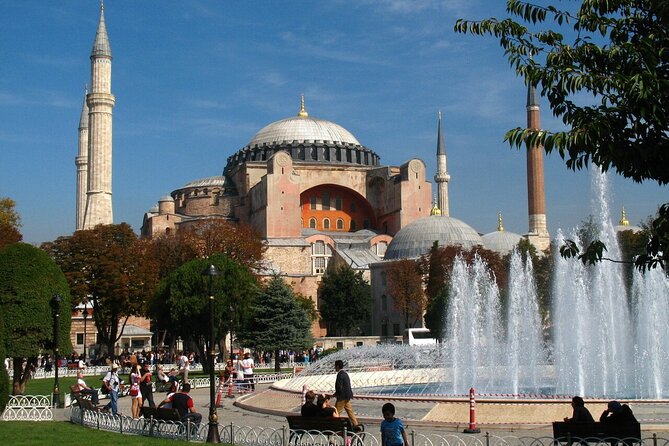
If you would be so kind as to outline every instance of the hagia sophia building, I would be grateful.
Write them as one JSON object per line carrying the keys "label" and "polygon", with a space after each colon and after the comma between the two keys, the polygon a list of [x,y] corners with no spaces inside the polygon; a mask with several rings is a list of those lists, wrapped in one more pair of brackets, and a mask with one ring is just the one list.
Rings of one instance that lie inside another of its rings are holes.
{"label": "hagia sophia building", "polygon": [[[311,298],[318,307],[317,290],[323,274],[334,265],[345,263],[371,281],[374,299],[374,311],[366,335],[395,334],[403,317],[389,306],[380,304],[385,288],[372,272],[382,270],[389,261],[422,256],[437,240],[440,245],[480,246],[502,253],[508,252],[525,236],[541,251],[548,249],[550,241],[546,220],[542,147],[527,149],[528,209],[529,230],[524,236],[504,230],[500,214],[498,231],[483,235],[449,214],[447,157],[440,113],[437,120],[435,190],[427,177],[425,161],[413,157],[400,166],[382,165],[380,155],[339,124],[312,116],[302,96],[297,113],[269,124],[252,136],[247,144],[229,156],[220,175],[193,180],[161,198],[143,217],[141,236],[148,237],[174,232],[202,219],[221,219],[248,224],[257,230],[266,246],[264,275],[280,274],[296,291]],[[79,152],[77,158],[77,229],[91,228],[97,224],[111,224],[112,120],[114,97],[111,92],[111,51],[102,9],[91,57],[91,90],[86,95],[79,126]],[[527,126],[540,129],[538,98],[535,88],[529,87],[527,99]],[[324,328],[314,325],[314,336],[326,336]]]}

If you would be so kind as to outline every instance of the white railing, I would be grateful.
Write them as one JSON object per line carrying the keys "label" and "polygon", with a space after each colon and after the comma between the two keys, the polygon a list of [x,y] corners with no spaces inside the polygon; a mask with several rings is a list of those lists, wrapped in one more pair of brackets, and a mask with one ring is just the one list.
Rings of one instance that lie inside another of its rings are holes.
{"label": "white railing", "polygon": [[21,395],[16,396],[12,395],[9,399],[8,403],[2,415],[2,419],[6,421],[53,421],[52,395],[31,395],[27,396]]}
{"label": "white railing", "polygon": [[[285,425],[279,428],[228,425],[219,425],[220,442],[242,446],[378,446],[382,443],[377,432],[325,432],[319,433],[291,430]],[[207,435],[208,425],[204,420],[198,427],[191,423],[169,422],[150,419],[133,420],[132,418],[85,410],[75,407],[71,411],[70,421],[92,428],[129,434],[203,442]],[[483,432],[479,434],[445,434],[423,433],[412,430],[408,432],[409,446],[565,446],[568,442],[549,437],[513,436],[498,436]],[[662,438],[654,435],[640,439],[625,439],[607,438],[602,440],[586,439],[598,445],[619,444],[637,444],[641,446],[669,446],[669,438]],[[575,443],[579,439],[571,439]]]}

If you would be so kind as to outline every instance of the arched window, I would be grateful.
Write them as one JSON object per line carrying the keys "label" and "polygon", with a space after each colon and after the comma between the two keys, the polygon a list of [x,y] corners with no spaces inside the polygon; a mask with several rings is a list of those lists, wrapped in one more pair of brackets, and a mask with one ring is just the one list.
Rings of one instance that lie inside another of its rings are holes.
{"label": "arched window", "polygon": [[327,218],[326,217],[323,221],[323,229],[325,230],[329,230],[330,228],[330,220]]}
{"label": "arched window", "polygon": [[352,231],[356,231],[356,222],[353,220],[351,220],[350,226],[350,230]]}
{"label": "arched window", "polygon": [[317,241],[312,244],[312,266],[313,274],[318,275],[324,274],[328,264],[329,258],[331,257],[332,253],[330,246],[323,241]]}
{"label": "arched window", "polygon": [[309,221],[309,227],[313,229],[316,229],[316,225],[317,223],[315,218],[311,218]]}
{"label": "arched window", "polygon": [[387,248],[387,242],[383,241],[382,241],[376,244],[376,253],[379,257],[383,258],[385,255]]}
{"label": "arched window", "polygon": [[330,193],[326,191],[325,190],[322,194],[322,209],[325,210],[330,210]]}
{"label": "arched window", "polygon": [[310,209],[312,210],[316,210],[317,206],[317,201],[316,197],[312,195],[311,197],[310,195]]}
{"label": "arched window", "polygon": [[342,210],[343,206],[343,202],[341,197],[337,196],[336,198],[335,196],[335,209],[338,210]]}
{"label": "arched window", "polygon": [[343,219],[340,218],[336,220],[336,229],[339,230],[343,230],[344,228],[344,223]]}

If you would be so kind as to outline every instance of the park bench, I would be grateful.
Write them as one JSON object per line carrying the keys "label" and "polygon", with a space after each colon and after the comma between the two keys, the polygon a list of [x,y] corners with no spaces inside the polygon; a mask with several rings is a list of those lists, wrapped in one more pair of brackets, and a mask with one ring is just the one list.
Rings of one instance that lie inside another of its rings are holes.
{"label": "park bench", "polygon": [[641,442],[641,431],[639,423],[621,424],[602,423],[598,422],[590,423],[560,422],[553,422],[553,437],[556,442],[571,444],[575,442],[580,443],[591,443],[607,442],[614,444],[621,442],[628,446],[632,444]]}
{"label": "park bench", "polygon": [[88,410],[96,412],[100,411],[100,407],[95,406],[91,401],[90,396],[85,395],[81,395],[77,393],[78,394],[74,394],[74,398],[76,401],[78,406],[83,410]]}
{"label": "park bench", "polygon": [[289,444],[305,444],[303,436],[308,435],[322,435],[326,436],[337,435],[343,437],[349,437],[351,446],[361,446],[364,441],[364,431],[354,431],[349,419],[344,417],[305,417],[298,415],[288,415],[286,417],[289,427],[290,433]]}

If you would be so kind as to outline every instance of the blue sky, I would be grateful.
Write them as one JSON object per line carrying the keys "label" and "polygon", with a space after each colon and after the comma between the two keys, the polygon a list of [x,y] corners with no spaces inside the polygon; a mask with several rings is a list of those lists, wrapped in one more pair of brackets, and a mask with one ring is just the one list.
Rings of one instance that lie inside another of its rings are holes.
{"label": "blue sky", "polygon": [[[498,211],[502,211],[506,229],[523,234],[528,230],[525,155],[502,142],[505,131],[525,123],[526,88],[509,67],[496,41],[452,32],[456,18],[503,17],[505,1],[453,0],[266,1],[250,2],[211,0],[106,0],[105,15],[113,56],[112,91],[116,98],[113,135],[113,198],[115,223],[128,222],[138,232],[143,214],[162,196],[194,179],[221,174],[228,157],[247,143],[266,124],[298,113],[300,92],[305,94],[309,115],[335,122],[350,130],[362,144],[379,153],[383,164],[397,165],[417,156],[427,163],[430,180],[435,172],[437,111],[442,110],[448,161],[451,214],[483,233],[496,229]],[[8,0],[0,2],[0,195],[16,199],[25,241],[37,244],[73,232],[75,223],[75,157],[77,153],[77,129],[84,91],[90,75],[89,57],[99,17],[98,0]],[[589,214],[589,174],[571,171],[553,154],[545,159],[548,230],[574,227]],[[612,209],[617,217],[623,204],[632,223],[637,224],[668,199],[667,188],[650,183],[642,185],[614,177]],[[542,98],[542,127],[559,129]]]}

